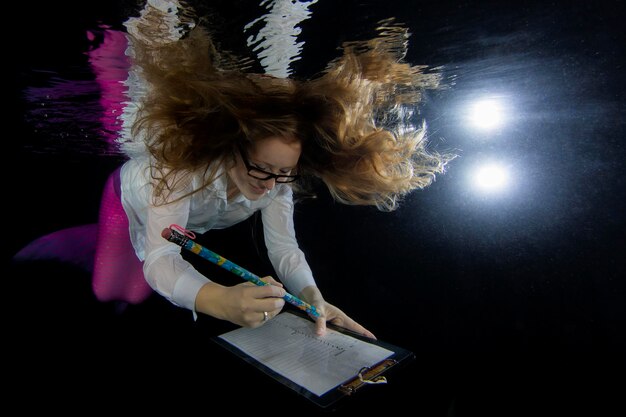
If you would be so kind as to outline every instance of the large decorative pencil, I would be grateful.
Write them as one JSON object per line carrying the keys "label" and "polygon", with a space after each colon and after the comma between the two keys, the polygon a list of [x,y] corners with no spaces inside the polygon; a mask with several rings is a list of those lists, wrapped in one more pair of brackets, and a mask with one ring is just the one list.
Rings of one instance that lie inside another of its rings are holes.
{"label": "large decorative pencil", "polygon": [[[259,286],[270,285],[263,281],[256,275],[197,243],[189,236],[180,232],[176,229],[184,230],[181,226],[173,225],[164,229],[161,234],[163,238],[182,247],[237,275]],[[317,318],[319,314],[315,307],[307,303],[290,293],[286,293],[283,298],[287,302],[312,315]]]}

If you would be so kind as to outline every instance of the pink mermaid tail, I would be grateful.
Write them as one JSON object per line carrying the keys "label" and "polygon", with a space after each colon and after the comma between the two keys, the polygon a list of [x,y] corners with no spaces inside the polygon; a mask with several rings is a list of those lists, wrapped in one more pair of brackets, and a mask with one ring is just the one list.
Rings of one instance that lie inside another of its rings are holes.
{"label": "pink mermaid tail", "polygon": [[93,292],[100,301],[124,301],[134,304],[140,303],[149,297],[152,291],[144,278],[142,268],[143,264],[137,257],[130,240],[128,219],[122,205],[120,195],[120,177],[118,168],[109,177],[105,185],[100,206],[92,285]]}
{"label": "pink mermaid tail", "polygon": [[105,184],[101,200],[98,223],[74,227],[51,233],[35,240],[19,251],[13,259],[19,262],[43,260],[54,260],[72,264],[88,272],[92,272],[92,289],[97,299],[102,302],[117,301],[138,304],[146,300],[151,295],[152,290],[144,279],[141,262],[136,256],[130,240],[128,219],[121,203],[119,181],[119,168],[110,175]]}

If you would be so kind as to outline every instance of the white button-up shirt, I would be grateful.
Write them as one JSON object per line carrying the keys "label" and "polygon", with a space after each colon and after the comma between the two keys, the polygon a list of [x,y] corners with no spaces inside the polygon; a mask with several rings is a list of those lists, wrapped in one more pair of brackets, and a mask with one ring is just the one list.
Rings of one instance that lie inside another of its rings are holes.
{"label": "white button-up shirt", "polygon": [[[298,247],[293,220],[293,203],[291,186],[287,184],[278,184],[268,193],[256,201],[250,201],[240,194],[231,201],[227,200],[227,174],[219,170],[217,179],[197,193],[166,205],[154,206],[148,158],[137,158],[126,161],[121,170],[121,193],[122,203],[129,219],[131,240],[137,255],[144,263],[143,270],[147,281],[154,290],[176,305],[195,311],[195,300],[199,289],[210,280],[200,273],[188,262],[182,258],[179,246],[163,238],[161,232],[174,223],[197,233],[203,233],[211,229],[225,228],[245,220],[255,212],[261,209],[264,235],[269,257],[277,276],[292,295],[298,295],[304,287],[316,284],[303,252]],[[202,186],[202,173],[192,177],[186,188],[175,193],[174,198]]]}

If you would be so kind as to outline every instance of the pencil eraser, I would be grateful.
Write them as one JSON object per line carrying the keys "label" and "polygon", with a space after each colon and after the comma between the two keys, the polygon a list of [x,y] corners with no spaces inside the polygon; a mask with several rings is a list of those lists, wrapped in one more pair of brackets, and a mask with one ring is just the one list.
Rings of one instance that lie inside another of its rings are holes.
{"label": "pencil eraser", "polygon": [[170,237],[172,233],[170,229],[169,228],[165,228],[164,230],[163,228],[162,234],[161,232],[162,237],[168,240],[169,240]]}

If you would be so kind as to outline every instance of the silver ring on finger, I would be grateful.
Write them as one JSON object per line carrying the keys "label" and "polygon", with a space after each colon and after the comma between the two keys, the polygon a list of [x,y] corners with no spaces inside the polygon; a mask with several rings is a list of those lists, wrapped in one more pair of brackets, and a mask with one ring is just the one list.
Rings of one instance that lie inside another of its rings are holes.
{"label": "silver ring on finger", "polygon": [[268,313],[264,311],[263,314],[264,315],[263,318],[262,322],[267,322],[269,318],[269,317]]}

